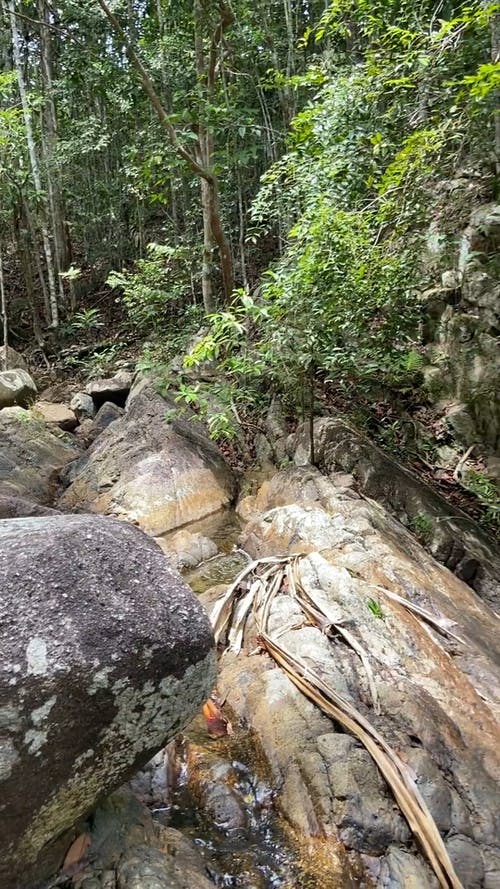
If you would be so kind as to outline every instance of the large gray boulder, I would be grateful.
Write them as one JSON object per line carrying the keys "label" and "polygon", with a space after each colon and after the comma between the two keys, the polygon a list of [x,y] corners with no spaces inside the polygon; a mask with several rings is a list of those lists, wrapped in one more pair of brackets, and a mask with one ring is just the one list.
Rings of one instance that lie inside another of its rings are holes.
{"label": "large gray boulder", "polygon": [[20,369],[27,371],[29,370],[27,363],[23,356],[11,347],[1,346],[0,349],[0,369],[4,367],[5,354],[7,358],[7,370]]}
{"label": "large gray boulder", "polygon": [[120,786],[173,736],[183,728],[210,693],[216,673],[212,631],[204,611],[187,586],[170,567],[158,546],[135,527],[101,517],[56,516],[0,521],[1,630],[0,681],[0,882],[2,889],[26,889],[58,868],[69,844],[63,835],[78,819],[90,811],[102,795]]}
{"label": "large gray boulder", "polygon": [[35,384],[28,372],[22,369],[0,371],[0,409],[16,405],[23,407],[27,407],[36,399],[37,393],[37,389]]}
{"label": "large gray boulder", "polygon": [[172,398],[163,398],[146,380],[131,391],[123,418],[113,421],[99,436],[83,457],[70,467],[65,479],[69,484],[60,502],[62,508],[79,509],[122,517],[135,522],[150,534],[159,535],[217,512],[230,503],[234,489],[234,477],[218,449],[195,418],[187,416],[168,418],[179,413],[179,407]]}
{"label": "large gray boulder", "polygon": [[58,471],[67,463],[76,459],[80,454],[73,441],[61,433],[55,434],[46,423],[34,417],[30,412],[19,407],[11,407],[0,410],[0,495],[9,497],[18,496],[49,506],[56,488]]}

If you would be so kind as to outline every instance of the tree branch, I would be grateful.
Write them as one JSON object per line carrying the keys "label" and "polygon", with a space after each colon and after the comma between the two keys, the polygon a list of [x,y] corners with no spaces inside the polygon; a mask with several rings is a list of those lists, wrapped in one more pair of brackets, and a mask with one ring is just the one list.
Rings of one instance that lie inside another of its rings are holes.
{"label": "tree branch", "polygon": [[217,55],[218,48],[225,33],[228,29],[235,22],[235,17],[233,12],[229,5],[224,0],[220,0],[219,6],[220,10],[220,20],[212,38],[209,57],[209,62],[207,74],[207,84],[210,96],[212,95],[215,88]]}
{"label": "tree branch", "polygon": [[138,75],[144,90],[151,102],[174,150],[196,176],[205,179],[208,183],[213,184],[213,177],[211,173],[199,164],[181,144],[178,139],[176,131],[169,116],[165,110],[151,79],[118,20],[104,0],[96,0],[107,17],[120,40],[131,64],[136,71]]}

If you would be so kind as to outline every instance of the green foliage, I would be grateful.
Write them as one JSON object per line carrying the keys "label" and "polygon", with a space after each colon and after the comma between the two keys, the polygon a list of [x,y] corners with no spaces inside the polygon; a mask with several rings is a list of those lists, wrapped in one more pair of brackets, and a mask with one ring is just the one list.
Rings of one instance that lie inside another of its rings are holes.
{"label": "green foliage", "polygon": [[367,603],[368,608],[377,619],[384,619],[384,615],[381,607],[379,603],[374,598],[370,598]]}
{"label": "green foliage", "polygon": [[137,260],[132,270],[114,271],[109,274],[107,281],[108,285],[120,289],[129,320],[134,329],[146,335],[157,334],[165,331],[175,313],[176,303],[183,306],[189,286],[190,254],[185,248],[175,247],[152,243],[148,245],[146,258]]}
{"label": "green foliage", "polygon": [[104,326],[99,310],[95,308],[88,308],[74,314],[70,321],[68,328],[69,333],[85,332],[95,330]]}
{"label": "green foliage", "polygon": [[[419,288],[425,274],[420,262],[426,228],[434,210],[434,183],[452,174],[460,158],[484,154],[485,131],[492,135],[496,70],[485,64],[493,5],[486,8],[479,0],[437,13],[433,3],[374,3],[363,0],[334,0],[316,28],[311,27],[304,39],[306,44],[328,37],[329,45],[319,66],[317,57],[301,81],[317,91],[293,120],[286,153],[263,176],[261,189],[252,207],[252,238],[287,227],[283,252],[264,274],[258,298],[237,294],[230,308],[209,318],[210,331],[187,360],[191,363],[215,357],[225,371],[239,376],[243,386],[272,383],[288,396],[289,403],[299,407],[313,400],[314,380],[319,374],[346,388],[389,386],[404,391],[419,385],[421,368]],[[299,84],[293,77],[287,85],[294,90]]]}
{"label": "green foliage", "polygon": [[409,523],[408,527],[415,535],[420,542],[425,545],[429,542],[432,536],[433,524],[432,520],[427,514],[419,513],[414,516]]}
{"label": "green foliage", "polygon": [[482,472],[477,470],[468,470],[465,474],[463,481],[465,487],[477,496],[485,508],[485,524],[493,527],[500,525],[500,492],[498,486]]}
{"label": "green foliage", "polygon": [[207,426],[210,438],[218,442],[235,440],[240,432],[234,401],[237,395],[230,383],[217,383],[209,386],[199,383],[181,383],[177,385],[178,392],[175,398],[176,402],[194,410]]}

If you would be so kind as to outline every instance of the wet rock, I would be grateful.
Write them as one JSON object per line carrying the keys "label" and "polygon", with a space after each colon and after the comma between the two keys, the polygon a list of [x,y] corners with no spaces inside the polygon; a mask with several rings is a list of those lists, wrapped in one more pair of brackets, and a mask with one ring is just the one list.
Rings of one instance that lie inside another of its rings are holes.
{"label": "wet rock", "polygon": [[[364,494],[383,505],[406,526],[424,519],[426,530],[426,543],[431,553],[468,583],[492,606],[500,608],[500,558],[497,547],[484,531],[464,513],[454,507],[416,476],[343,420],[325,417],[315,420],[315,453],[317,466],[328,475],[340,471],[351,473],[355,478],[357,486]],[[309,460],[309,431],[301,426],[297,433],[289,438],[288,449],[297,465],[306,465]]]}
{"label": "wet rock", "polygon": [[382,860],[376,882],[376,889],[439,889],[439,883],[428,866],[424,862],[397,846],[389,848],[386,857]]}
{"label": "wet rock", "polygon": [[[243,533],[242,546],[253,557],[306,552],[301,561],[301,580],[306,591],[323,602],[330,615],[351,631],[368,655],[380,704],[380,714],[375,714],[365,673],[359,658],[340,640],[329,641],[320,630],[307,625],[297,604],[284,591],[275,599],[271,612],[270,632],[279,633],[279,644],[321,677],[361,712],[408,764],[449,849],[453,862],[465,885],[487,885],[488,874],[497,874],[497,862],[489,857],[498,836],[500,755],[497,743],[500,711],[499,656],[495,614],[472,590],[434,560],[384,508],[344,493],[314,468],[302,467],[277,474],[254,499],[254,517]],[[226,653],[221,663],[219,694],[257,736],[272,770],[274,786],[280,788],[278,803],[289,822],[305,836],[332,836],[343,841],[348,850],[374,862],[375,886],[401,889],[436,886],[427,862],[417,854],[407,825],[371,758],[348,733],[343,733],[290,683],[285,674],[266,655],[247,656],[256,646],[255,631],[250,627],[244,656]],[[386,589],[446,620],[463,643],[454,642],[435,632],[383,593]],[[382,615],[377,617],[368,605],[371,598],[378,604]]]}
{"label": "wet rock", "polygon": [[78,392],[71,398],[70,407],[80,422],[94,418],[96,411],[93,399],[89,394],[82,392]]}
{"label": "wet rock", "polygon": [[244,831],[248,825],[247,806],[240,788],[242,775],[237,763],[232,763],[195,744],[188,744],[188,786],[196,803],[196,807],[209,818],[217,829],[229,833],[236,831]]}
{"label": "wet rock", "polygon": [[93,380],[86,385],[86,392],[92,399],[97,410],[106,402],[111,402],[123,408],[132,386],[133,377],[133,373],[125,370],[120,370],[113,378]]}
{"label": "wet rock", "polygon": [[0,495],[26,498],[45,505],[51,502],[60,468],[80,455],[80,451],[75,446],[74,442],[61,435],[55,435],[48,425],[37,419],[29,412],[19,407],[11,407],[0,411]]}
{"label": "wet rock", "polygon": [[216,555],[218,551],[217,545],[209,538],[199,533],[193,533],[185,529],[181,530],[165,538],[156,538],[156,541],[168,557],[176,569],[193,568]]}
{"label": "wet rock", "polygon": [[4,408],[14,406],[27,407],[36,399],[37,393],[37,389],[35,384],[28,372],[22,369],[0,371],[0,410]]}
{"label": "wet rock", "polygon": [[134,388],[127,403],[125,415],[104,430],[83,457],[72,466],[67,477],[68,486],[60,505],[120,516],[135,522],[146,531],[157,536],[216,512],[229,504],[234,490],[234,477],[219,451],[198,422],[190,417],[174,417],[168,422],[169,412],[176,414],[178,407],[172,399],[162,398],[146,380]]}
{"label": "wet rock", "polygon": [[73,411],[64,404],[41,401],[36,401],[32,408],[32,414],[35,418],[43,421],[50,426],[56,426],[65,431],[72,432],[79,423]]}
{"label": "wet rock", "polygon": [[[93,887],[94,880],[99,889],[213,889],[213,882],[207,878],[207,865],[210,861],[203,858],[192,842],[175,829],[167,828],[154,824],[150,814],[128,790],[122,789],[103,802],[95,812],[92,819],[90,856],[91,862],[81,888],[88,886]],[[212,865],[211,869],[214,874],[217,870]]]}
{"label": "wet rock", "polygon": [[56,870],[63,850],[57,839],[94,806],[98,797],[120,785],[189,721],[210,692],[216,671],[212,633],[204,612],[189,589],[171,569],[156,544],[133,526],[101,517],[79,516],[52,517],[6,520],[0,523],[0,554],[2,634],[0,671],[1,765],[0,817],[4,826],[0,842],[0,883],[4,889],[27,889],[34,874],[37,878]]}
{"label": "wet rock", "polygon": [[21,354],[9,346],[0,346],[0,369],[3,369],[4,365],[5,354],[7,351],[7,370],[22,369],[20,370],[29,371],[27,362]]}
{"label": "wet rock", "polygon": [[164,749],[160,751],[148,762],[144,768],[137,773],[131,781],[129,786],[136,797],[143,803],[149,806],[165,806],[169,800],[169,764],[168,751],[171,744]]}

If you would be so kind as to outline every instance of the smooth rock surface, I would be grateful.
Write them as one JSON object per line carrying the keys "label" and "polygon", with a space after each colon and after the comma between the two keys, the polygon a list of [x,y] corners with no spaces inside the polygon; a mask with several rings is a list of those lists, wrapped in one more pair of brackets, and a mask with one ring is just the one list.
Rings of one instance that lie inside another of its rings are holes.
{"label": "smooth rock surface", "polygon": [[14,406],[27,407],[36,399],[37,391],[36,385],[28,372],[22,369],[0,371],[0,410],[4,408]]}
{"label": "smooth rock surface", "polygon": [[57,482],[58,471],[69,462],[76,459],[80,454],[73,441],[62,434],[55,435],[47,424],[33,417],[31,413],[19,407],[11,407],[0,411],[0,495],[9,497],[16,496],[34,501],[44,505],[51,503]]}
{"label": "smooth rock surface", "polygon": [[[279,643],[312,669],[357,707],[408,764],[442,834],[463,886],[494,886],[499,872],[500,759],[499,732],[500,698],[500,656],[495,614],[472,590],[425,552],[409,533],[383,509],[333,485],[315,469],[304,467],[281,472],[254,497],[253,518],[243,533],[242,546],[252,557],[302,553],[301,576],[305,589],[322,601],[334,620],[342,622],[365,650],[373,672],[382,713],[375,714],[364,669],[357,655],[338,636],[331,643],[320,630],[306,624],[302,611],[284,591],[275,599],[271,613],[271,631],[279,634]],[[293,826],[305,835],[330,836],[359,857],[373,877],[376,889],[433,889],[437,884],[426,860],[417,853],[406,822],[377,769],[363,747],[306,699],[266,654],[244,655],[256,649],[256,629],[249,628],[245,652],[238,657],[228,652],[221,663],[219,694],[257,735],[272,769],[274,786],[280,788],[278,804]],[[437,616],[446,618],[462,644],[437,633],[383,593],[386,588]],[[371,611],[370,599],[379,605],[381,617]],[[202,599],[210,603],[209,591]]]}
{"label": "smooth rock surface", "polygon": [[48,517],[0,521],[1,630],[0,695],[0,818],[4,827],[0,839],[0,884],[3,889],[29,889],[31,879],[55,872],[65,851],[57,841],[77,819],[89,812],[99,797],[123,783],[189,721],[210,692],[216,674],[212,631],[202,608],[153,541],[133,526],[101,517],[79,516]]}
{"label": "smooth rock surface", "polygon": [[64,404],[38,400],[31,408],[32,414],[36,419],[39,419],[50,425],[56,426],[65,431],[71,432],[77,427],[78,421],[73,411]]}
{"label": "smooth rock surface", "polygon": [[[413,520],[425,519],[428,523],[429,539],[426,543],[432,555],[469,584],[493,607],[500,609],[500,554],[494,541],[466,514],[455,508],[421,480],[342,419],[324,417],[315,419],[315,457],[317,467],[329,475],[340,470],[352,474],[359,488],[365,495],[383,505],[405,525],[410,527]],[[288,441],[289,452],[297,466],[309,463],[309,430],[302,427]]]}
{"label": "smooth rock surface", "polygon": [[25,371],[29,371],[28,364],[22,355],[11,347],[0,346],[0,371],[4,366],[4,358],[6,350],[7,352],[7,370],[21,369]]}
{"label": "smooth rock surface", "polygon": [[209,538],[199,533],[193,533],[185,529],[181,530],[165,538],[156,538],[156,541],[170,560],[173,565],[179,570],[185,568],[193,568],[216,555],[218,551],[217,545]]}
{"label": "smooth rock surface", "polygon": [[176,411],[175,401],[162,397],[145,381],[131,392],[124,417],[114,422],[104,430],[83,457],[70,467],[66,480],[69,485],[61,500],[61,506],[119,516],[135,522],[143,529],[156,536],[216,512],[229,504],[234,490],[234,477],[219,451],[196,420],[183,418],[167,422],[168,411]]}

